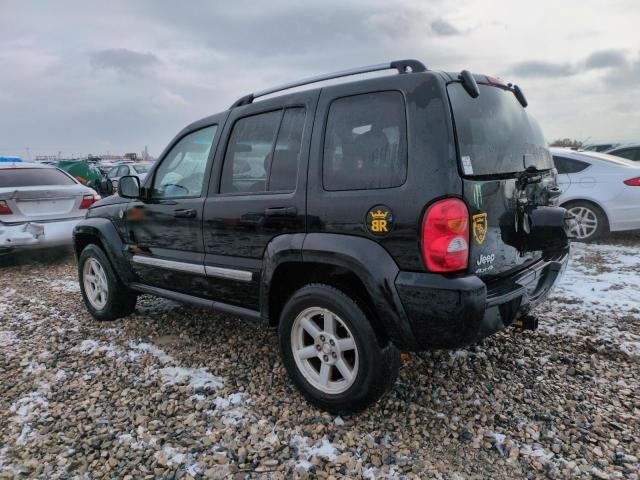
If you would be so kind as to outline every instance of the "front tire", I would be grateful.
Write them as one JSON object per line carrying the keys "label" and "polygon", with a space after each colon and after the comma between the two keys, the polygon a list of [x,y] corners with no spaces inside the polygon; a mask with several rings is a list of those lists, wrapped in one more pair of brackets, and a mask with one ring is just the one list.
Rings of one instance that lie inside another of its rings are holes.
{"label": "front tire", "polygon": [[100,321],[111,321],[131,314],[134,310],[137,299],[137,295],[120,282],[103,250],[95,244],[89,244],[81,253],[79,260],[79,281],[82,295],[85,305],[93,317]]}
{"label": "front tire", "polygon": [[287,302],[282,312],[279,325],[279,341],[284,364],[292,381],[310,403],[332,412],[361,410],[379,399],[395,383],[400,363],[399,351],[389,342],[382,346],[371,324],[362,310],[351,298],[335,288],[321,284],[312,284],[299,289]]}
{"label": "front tire", "polygon": [[602,209],[593,203],[585,201],[573,201],[562,206],[571,214],[575,216],[576,224],[570,233],[574,236],[577,241],[584,242],[591,242],[597,240],[608,231],[608,221],[606,215]]}

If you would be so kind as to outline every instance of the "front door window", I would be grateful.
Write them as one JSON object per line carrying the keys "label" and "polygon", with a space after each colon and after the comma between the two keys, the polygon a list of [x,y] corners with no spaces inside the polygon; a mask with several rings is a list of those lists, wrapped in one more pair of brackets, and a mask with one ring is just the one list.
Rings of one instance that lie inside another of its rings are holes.
{"label": "front door window", "polygon": [[215,125],[194,132],[182,138],[166,156],[156,171],[152,189],[152,198],[184,198],[201,197],[203,188],[205,172],[209,155],[217,129]]}

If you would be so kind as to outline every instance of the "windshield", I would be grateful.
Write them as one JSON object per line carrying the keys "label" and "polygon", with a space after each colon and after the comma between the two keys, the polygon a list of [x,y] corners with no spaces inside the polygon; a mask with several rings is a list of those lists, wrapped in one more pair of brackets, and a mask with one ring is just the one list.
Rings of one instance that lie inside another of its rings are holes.
{"label": "windshield", "polygon": [[473,99],[464,89],[461,83],[451,83],[447,88],[453,113],[458,142],[461,166],[464,175],[479,175],[502,174],[520,172],[531,166],[541,170],[553,168],[552,158],[547,148],[545,139],[537,123],[520,104],[512,92],[499,88],[486,85],[479,85],[480,95]]}
{"label": "windshield", "polygon": [[56,168],[18,168],[14,169],[0,169],[0,188],[15,187],[47,186],[64,185],[72,185],[76,183],[72,178]]}
{"label": "windshield", "polygon": [[138,173],[148,173],[150,166],[149,164],[135,164],[137,165],[133,165],[134,170]]}

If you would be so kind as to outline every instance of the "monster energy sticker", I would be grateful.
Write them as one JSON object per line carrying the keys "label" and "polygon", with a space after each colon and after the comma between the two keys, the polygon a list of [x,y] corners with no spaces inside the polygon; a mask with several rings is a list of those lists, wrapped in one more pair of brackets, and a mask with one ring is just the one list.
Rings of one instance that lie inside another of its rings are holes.
{"label": "monster energy sticker", "polygon": [[474,187],[473,196],[473,200],[476,207],[476,208],[481,209],[483,204],[482,191],[482,185],[480,184],[475,184]]}

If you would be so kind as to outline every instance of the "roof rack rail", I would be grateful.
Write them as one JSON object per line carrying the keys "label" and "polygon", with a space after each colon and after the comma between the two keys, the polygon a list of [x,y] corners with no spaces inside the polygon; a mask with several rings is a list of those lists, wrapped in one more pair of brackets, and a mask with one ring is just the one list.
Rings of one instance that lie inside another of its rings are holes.
{"label": "roof rack rail", "polygon": [[355,75],[391,69],[397,69],[399,74],[406,73],[410,73],[425,72],[427,69],[424,64],[416,60],[409,59],[405,60],[400,60],[379,64],[349,69],[307,78],[292,82],[273,87],[246,95],[237,100],[230,108],[234,108],[252,103],[254,99],[274,93],[309,84],[332,79]]}

